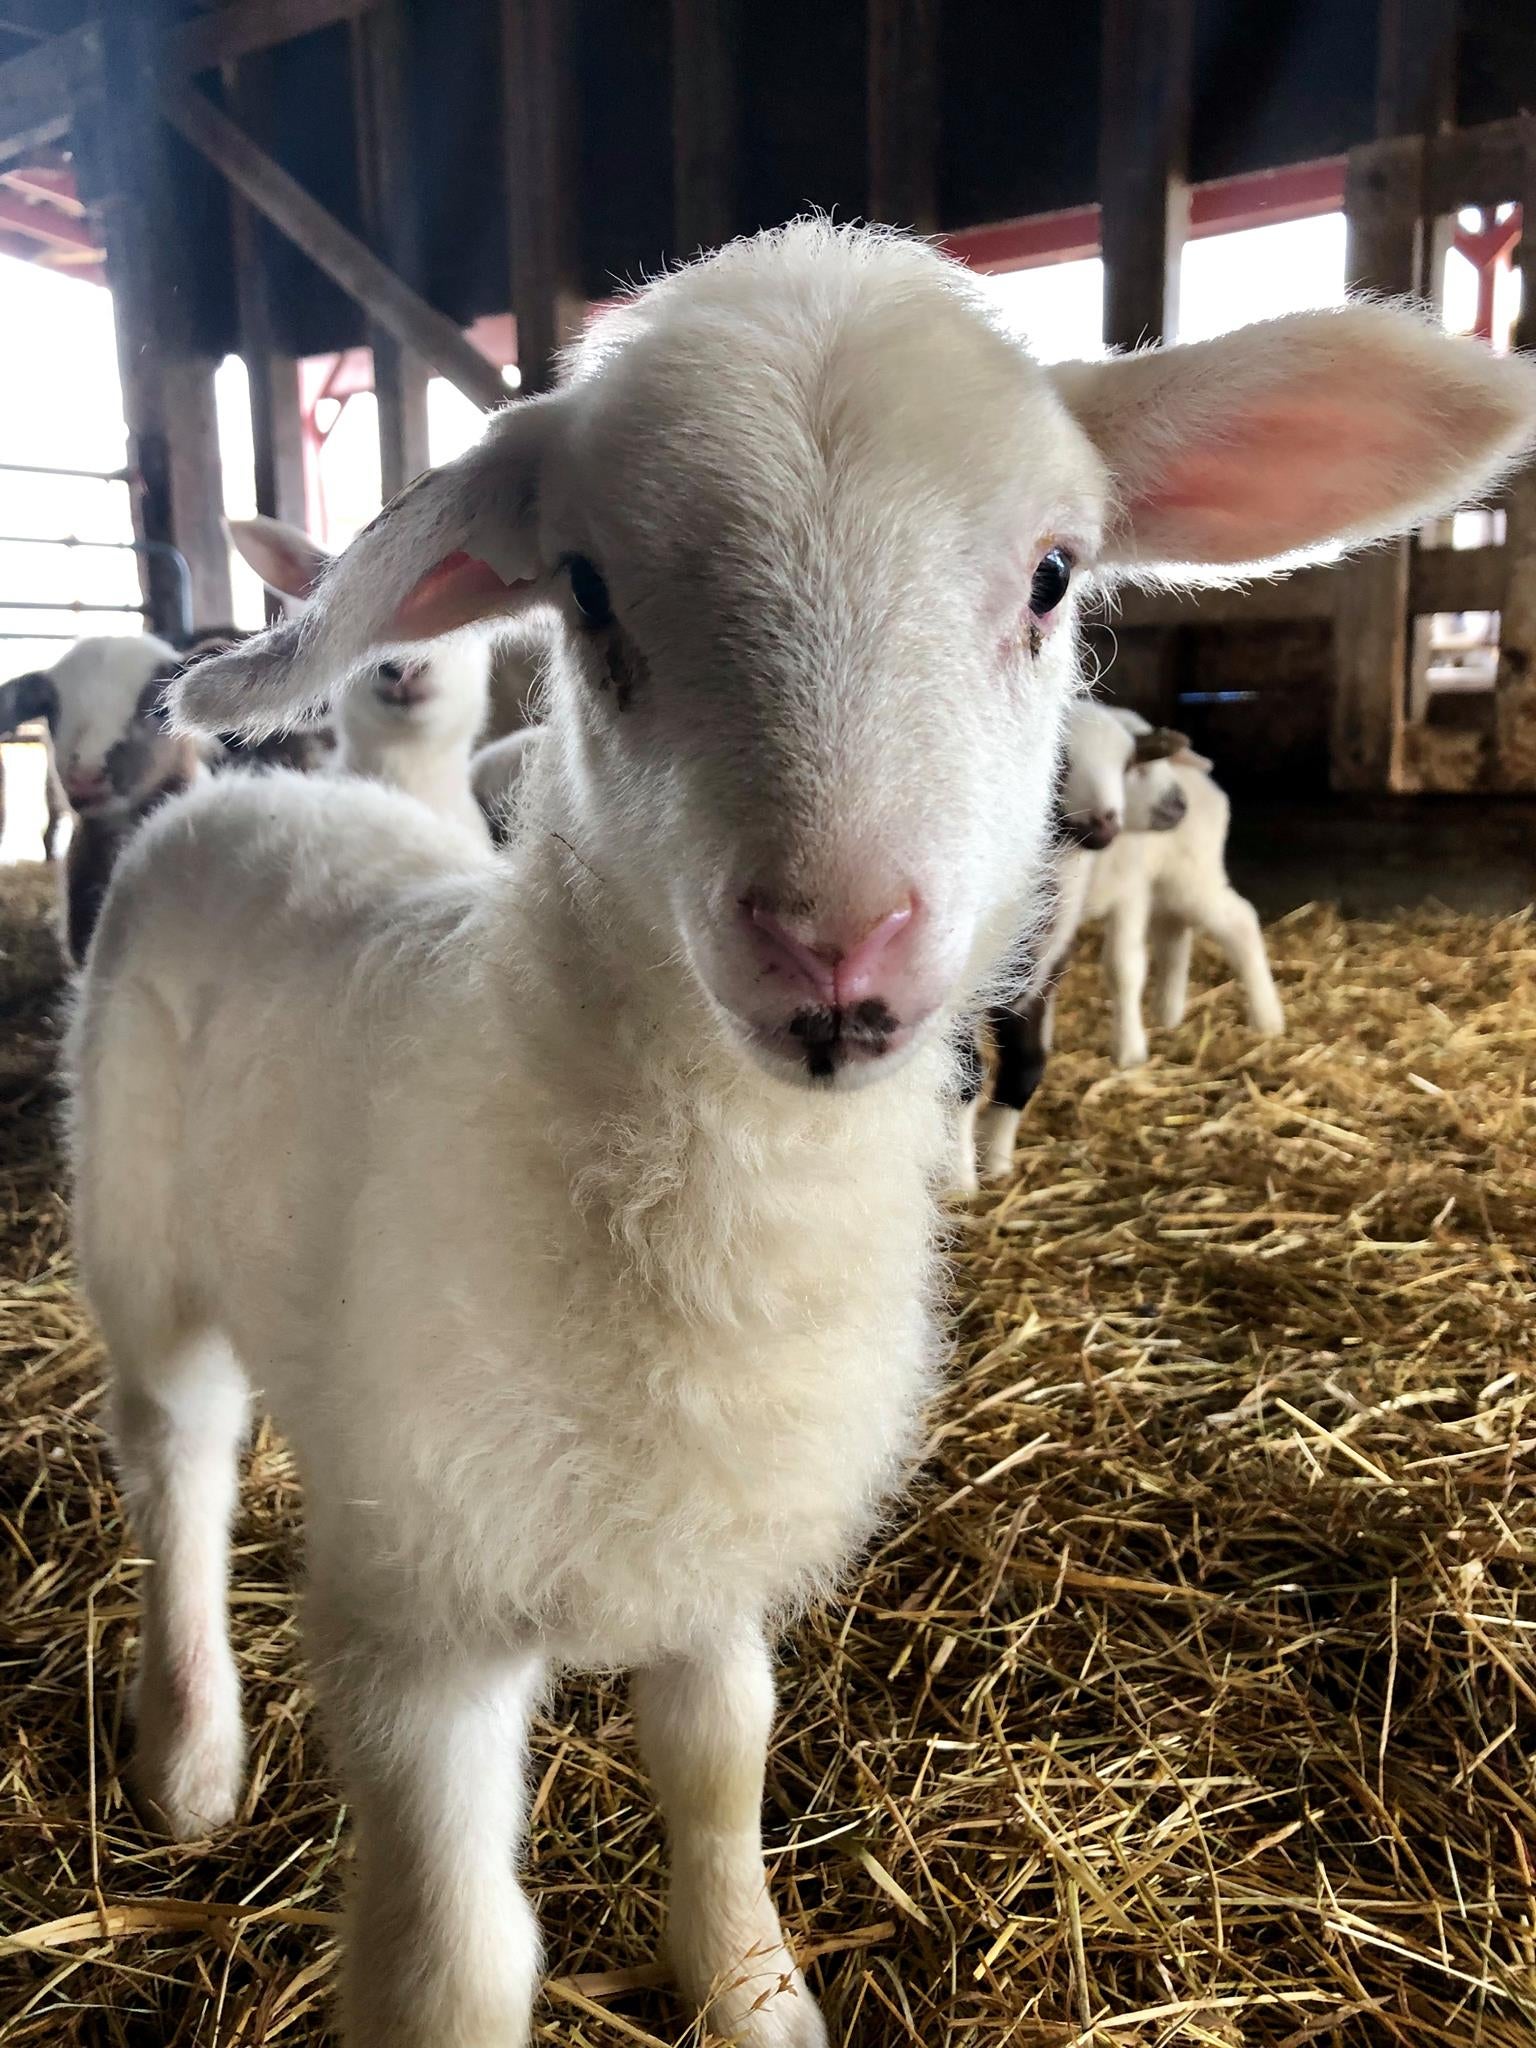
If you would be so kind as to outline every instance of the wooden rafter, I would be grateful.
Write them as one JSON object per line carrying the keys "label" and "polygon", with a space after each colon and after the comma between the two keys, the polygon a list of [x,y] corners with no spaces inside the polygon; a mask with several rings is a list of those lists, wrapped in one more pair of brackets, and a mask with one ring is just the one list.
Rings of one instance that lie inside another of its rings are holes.
{"label": "wooden rafter", "polygon": [[498,369],[480,354],[452,321],[416,293],[236,124],[194,87],[182,84],[161,87],[160,108],[165,119],[226,176],[227,181],[402,344],[414,350],[483,410],[493,409],[508,396]]}

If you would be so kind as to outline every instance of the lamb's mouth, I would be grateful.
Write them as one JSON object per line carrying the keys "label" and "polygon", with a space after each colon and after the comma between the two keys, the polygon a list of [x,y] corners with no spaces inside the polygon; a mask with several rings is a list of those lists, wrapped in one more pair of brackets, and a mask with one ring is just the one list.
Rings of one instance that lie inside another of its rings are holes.
{"label": "lamb's mouth", "polygon": [[879,1060],[909,1036],[884,1000],[871,998],[846,1007],[813,1007],[798,1012],[788,1023],[787,1035],[812,1080],[830,1080],[845,1066]]}

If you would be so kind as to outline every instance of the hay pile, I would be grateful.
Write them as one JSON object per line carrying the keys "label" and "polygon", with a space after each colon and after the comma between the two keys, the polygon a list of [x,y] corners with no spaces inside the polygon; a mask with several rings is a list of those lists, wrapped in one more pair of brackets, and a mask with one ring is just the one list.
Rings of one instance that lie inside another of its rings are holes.
{"label": "hay pile", "polygon": [[[768,1818],[780,1895],[839,2039],[866,2048],[1352,2042],[1527,2048],[1536,2027],[1536,1365],[1530,1308],[1536,1235],[1536,934],[1525,920],[1349,925],[1312,910],[1271,934],[1293,1032],[1275,1047],[1249,1040],[1230,991],[1204,993],[1153,1069],[1116,1079],[1097,1050],[1056,1060],[1018,1182],[961,1218],[955,1272],[960,1357],[913,1506],[840,1608],[803,1627],[789,1651]],[[293,1634],[295,1485],[280,1444],[258,1440],[238,1540],[234,1612],[254,1746],[245,1824],[202,1849],[169,1848],[140,1830],[118,1783],[135,1577],[97,1437],[99,1353],[71,1294],[33,946],[0,998],[10,1048],[0,1069],[0,1494],[8,1583],[0,2043],[313,2044],[323,2040],[343,1846]],[[532,1874],[559,1979],[541,2006],[540,2040],[605,2048],[693,2039],[664,1990],[632,1986],[657,1937],[659,1841],[618,1692],[573,1688],[538,1734]],[[1094,974],[1080,966],[1067,992],[1061,1042],[1103,1045]]]}

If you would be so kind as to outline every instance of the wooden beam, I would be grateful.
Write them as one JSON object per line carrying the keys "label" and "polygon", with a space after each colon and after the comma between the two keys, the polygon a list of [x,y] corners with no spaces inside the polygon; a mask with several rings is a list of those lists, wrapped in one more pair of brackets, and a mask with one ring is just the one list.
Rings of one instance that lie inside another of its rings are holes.
{"label": "wooden beam", "polygon": [[102,64],[102,42],[95,24],[89,22],[63,34],[54,36],[0,66],[0,163],[64,138],[71,128],[76,101],[82,93],[93,92]]}
{"label": "wooden beam", "polygon": [[[372,248],[413,286],[420,282],[421,266],[413,203],[414,155],[407,77],[409,59],[408,28],[403,0],[380,0],[368,17],[353,24],[351,51],[359,180],[365,232]],[[386,503],[429,466],[427,393],[430,371],[420,356],[402,346],[385,326],[374,320],[369,329],[380,451],[382,494]]]}
{"label": "wooden beam", "polygon": [[[267,223],[237,192],[230,191],[233,249],[241,354],[248,376],[257,511],[302,527],[306,524],[303,429],[297,360],[277,346],[273,317]],[[230,106],[254,137],[265,138],[273,118],[271,60],[263,54],[223,67]],[[269,617],[280,615],[276,599],[269,599]]]}
{"label": "wooden beam", "polygon": [[377,321],[426,360],[483,410],[491,410],[508,396],[499,373],[447,317],[430,306],[204,95],[189,86],[168,86],[161,91],[160,106],[166,120],[224,174],[228,181]]}
{"label": "wooden beam", "polygon": [[938,0],[867,0],[867,36],[868,213],[872,219],[931,233],[938,227]]}
{"label": "wooden beam", "polygon": [[1464,207],[1492,208],[1514,199],[1522,188],[1536,115],[1526,114],[1434,137],[1429,144],[1425,212],[1437,215],[1454,213]]}
{"label": "wooden beam", "polygon": [[183,74],[212,70],[335,23],[358,18],[369,10],[374,0],[226,0],[224,4],[188,23],[172,36],[166,52],[173,68]]}
{"label": "wooden beam", "polygon": [[[1500,657],[1495,690],[1493,751],[1495,780],[1503,790],[1536,793],[1536,469],[1529,464],[1515,476],[1505,495],[1507,571],[1500,620]],[[1523,173],[1513,195],[1522,205],[1523,234],[1515,256],[1522,275],[1522,306],[1513,338],[1516,349],[1536,350],[1536,121],[1527,121]]]}
{"label": "wooden beam", "polygon": [[673,158],[673,236],[676,253],[686,256],[721,245],[735,233],[738,227],[740,94],[735,59],[739,13],[738,0],[671,0]]}
{"label": "wooden beam", "polygon": [[[77,98],[72,133],[81,192],[102,228],[114,312],[129,449],[136,537],[150,549],[142,558],[142,577],[151,626],[162,632],[228,620],[231,608],[228,553],[221,527],[222,489],[211,358],[197,353],[186,326],[184,282],[198,256],[187,240],[155,101],[162,54],[154,17],[104,3],[95,24],[103,57],[98,76]],[[163,550],[179,549],[190,574],[192,618],[184,617],[180,580]]]}
{"label": "wooden beam", "polygon": [[1185,592],[1142,590],[1127,586],[1118,594],[1108,614],[1108,624],[1130,628],[1162,626],[1225,626],[1333,618],[1336,605],[1337,568],[1325,566],[1302,569],[1283,579],[1257,581],[1239,586]]}
{"label": "wooden beam", "polygon": [[[1339,577],[1335,633],[1335,688],[1330,737],[1330,780],[1336,791],[1383,793],[1403,786],[1410,644],[1411,544],[1405,540],[1373,551],[1348,565]],[[1351,291],[1399,296],[1424,290],[1428,257],[1422,218],[1425,148],[1422,137],[1405,136],[1365,145],[1351,152],[1346,177],[1346,282]]]}
{"label": "wooden beam", "polygon": [[1453,125],[1455,113],[1458,0],[1380,0],[1378,19],[1378,56],[1376,90],[1376,134],[1379,139],[1408,135],[1433,135]]}
{"label": "wooden beam", "polygon": [[1508,561],[1505,547],[1496,545],[1467,549],[1447,547],[1426,548],[1416,545],[1411,548],[1409,579],[1409,609],[1414,616],[1441,613],[1501,611],[1505,604]]}
{"label": "wooden beam", "polygon": [[501,0],[502,46],[510,230],[511,294],[518,342],[521,389],[529,394],[547,389],[554,383],[558,350],[579,333],[583,312],[570,199],[574,188],[567,95],[569,70],[562,53],[563,0]]}
{"label": "wooden beam", "polygon": [[[1349,579],[1356,565],[1346,563],[1305,568],[1281,579],[1200,591],[1178,592],[1128,587],[1118,594],[1108,615],[1109,624],[1131,629],[1170,626],[1236,626],[1335,619],[1339,605],[1341,579]],[[1413,615],[1459,612],[1499,611],[1505,602],[1506,550],[1497,545],[1468,549],[1414,547],[1409,558],[1408,608]]]}
{"label": "wooden beam", "polygon": [[1099,175],[1104,286],[1104,341],[1114,348],[1176,339],[1180,259],[1190,220],[1187,161],[1192,45],[1192,0],[1104,0],[1102,38]]}

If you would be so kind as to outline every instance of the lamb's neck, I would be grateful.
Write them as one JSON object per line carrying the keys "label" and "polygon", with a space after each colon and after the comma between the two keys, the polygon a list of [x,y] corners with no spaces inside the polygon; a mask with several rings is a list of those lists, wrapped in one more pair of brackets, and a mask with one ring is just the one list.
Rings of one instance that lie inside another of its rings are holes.
{"label": "lamb's neck", "polygon": [[381,780],[439,811],[450,812],[464,808],[469,799],[471,743],[468,739],[427,740],[418,735],[394,740],[345,734],[339,763],[345,771]]}

